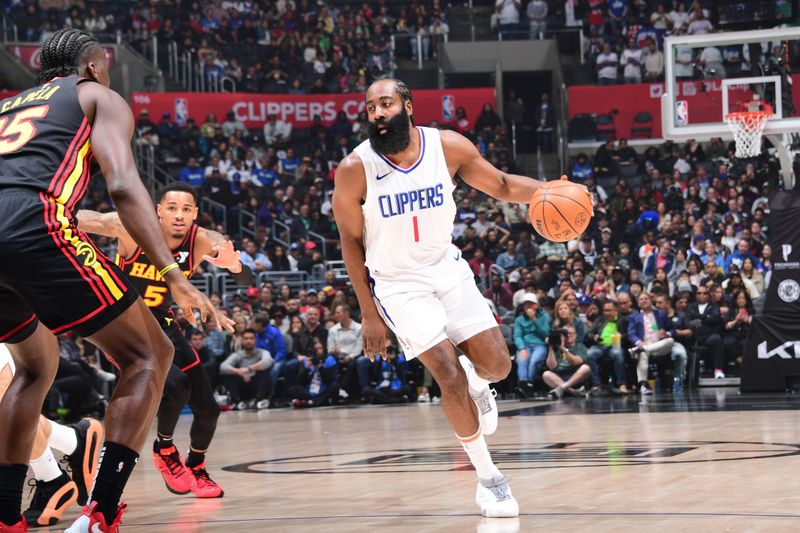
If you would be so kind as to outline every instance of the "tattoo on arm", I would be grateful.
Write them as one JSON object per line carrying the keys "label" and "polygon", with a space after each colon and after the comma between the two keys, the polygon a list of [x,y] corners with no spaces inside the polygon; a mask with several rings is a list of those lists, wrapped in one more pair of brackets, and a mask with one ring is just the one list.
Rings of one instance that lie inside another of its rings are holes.
{"label": "tattoo on arm", "polygon": [[79,210],[77,214],[78,225],[80,230],[89,233],[116,238],[127,236],[127,233],[117,213],[115,212],[102,213],[90,210]]}
{"label": "tattoo on arm", "polygon": [[212,241],[212,245],[220,245],[225,244],[226,240],[223,235],[218,232],[211,230],[206,229],[206,234],[211,241]]}

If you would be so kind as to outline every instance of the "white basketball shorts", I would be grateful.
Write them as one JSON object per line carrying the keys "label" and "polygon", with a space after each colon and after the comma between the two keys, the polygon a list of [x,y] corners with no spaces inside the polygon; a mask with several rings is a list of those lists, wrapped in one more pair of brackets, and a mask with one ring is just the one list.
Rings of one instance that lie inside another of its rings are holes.
{"label": "white basketball shorts", "polygon": [[476,286],[472,271],[457,247],[452,246],[452,251],[436,265],[422,267],[407,273],[388,275],[373,272],[370,276],[370,284],[377,307],[385,322],[394,332],[407,359],[413,359],[447,338],[456,346],[479,333],[498,325],[486,300]]}

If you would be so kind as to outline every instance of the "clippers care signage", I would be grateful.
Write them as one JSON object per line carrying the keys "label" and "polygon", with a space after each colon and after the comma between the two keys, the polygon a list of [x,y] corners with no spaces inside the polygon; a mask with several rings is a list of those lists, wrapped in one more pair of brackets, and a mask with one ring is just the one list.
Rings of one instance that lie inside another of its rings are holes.
{"label": "clippers care signage", "polygon": [[[263,127],[271,114],[298,129],[310,127],[316,115],[321,117],[323,124],[329,126],[335,122],[338,113],[344,111],[349,121],[354,121],[365,107],[363,93],[313,95],[278,95],[238,93],[140,93],[131,94],[131,104],[136,118],[142,110],[148,110],[152,121],[157,123],[166,111],[180,124],[190,117],[199,125],[203,124],[209,114],[214,113],[219,122],[224,122],[228,112],[233,111],[238,119],[250,129]],[[419,90],[413,91],[413,105],[415,121],[420,125],[427,125],[434,121],[440,124],[455,124],[455,111],[459,106],[464,108],[471,128],[481,112],[483,105],[488,103],[495,107],[494,89],[489,88],[473,89]]]}
{"label": "clippers care signage", "polygon": [[742,392],[782,391],[786,389],[788,380],[800,379],[800,191],[780,191],[770,196],[770,245],[773,251],[773,266],[770,283],[767,291],[763,314],[754,317],[744,351],[742,369],[741,388]]}

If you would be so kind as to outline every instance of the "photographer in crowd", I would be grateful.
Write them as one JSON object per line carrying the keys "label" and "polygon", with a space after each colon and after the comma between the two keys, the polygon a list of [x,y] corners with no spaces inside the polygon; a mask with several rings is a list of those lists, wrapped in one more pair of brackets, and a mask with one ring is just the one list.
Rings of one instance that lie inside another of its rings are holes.
{"label": "photographer in crowd", "polygon": [[548,395],[550,399],[561,399],[565,393],[574,396],[582,396],[583,394],[575,389],[590,378],[591,372],[589,365],[584,362],[587,355],[585,346],[576,342],[577,335],[574,327],[570,325],[560,329],[551,331],[547,339],[548,351],[546,362],[547,369],[543,375],[543,379],[548,386],[552,388]]}

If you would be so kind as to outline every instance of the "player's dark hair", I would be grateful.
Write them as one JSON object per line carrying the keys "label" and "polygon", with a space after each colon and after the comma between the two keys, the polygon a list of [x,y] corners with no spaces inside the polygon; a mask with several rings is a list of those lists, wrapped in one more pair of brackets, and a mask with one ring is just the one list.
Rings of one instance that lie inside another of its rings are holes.
{"label": "player's dark hair", "polygon": [[242,335],[247,334],[252,334],[257,337],[257,333],[255,329],[251,328],[246,328],[242,333]]}
{"label": "player's dark hair", "polygon": [[41,70],[37,79],[39,84],[48,82],[55,78],[78,74],[78,67],[92,52],[95,46],[99,46],[99,41],[90,33],[76,29],[61,29],[52,34],[42,45],[40,58]]}
{"label": "player's dark hair", "polygon": [[[401,80],[387,75],[376,78],[373,84],[380,81],[388,80],[394,82],[396,90],[403,104],[407,102],[413,103],[413,99],[411,91],[407,84]],[[413,116],[410,117],[413,125]]]}
{"label": "player's dark hair", "polygon": [[164,196],[169,192],[175,191],[178,192],[184,192],[192,195],[195,205],[198,201],[197,191],[190,185],[184,182],[178,182],[173,182],[166,185],[160,190],[159,195],[159,202],[163,201]]}

